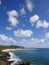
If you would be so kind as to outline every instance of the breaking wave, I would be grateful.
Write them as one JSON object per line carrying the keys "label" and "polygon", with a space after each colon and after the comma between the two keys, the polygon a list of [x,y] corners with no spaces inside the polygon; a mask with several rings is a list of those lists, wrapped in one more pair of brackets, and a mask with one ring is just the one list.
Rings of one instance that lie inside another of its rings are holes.
{"label": "breaking wave", "polygon": [[13,65],[17,64],[17,63],[22,61],[20,58],[13,53],[11,52],[9,52],[10,55],[10,59],[7,61],[14,61],[14,62],[10,64]]}

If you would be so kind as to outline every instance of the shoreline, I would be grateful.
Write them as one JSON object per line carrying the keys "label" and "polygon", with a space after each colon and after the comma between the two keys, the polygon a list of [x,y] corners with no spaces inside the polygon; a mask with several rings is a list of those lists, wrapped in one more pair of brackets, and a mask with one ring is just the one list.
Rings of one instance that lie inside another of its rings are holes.
{"label": "shoreline", "polygon": [[23,49],[17,48],[19,49],[5,49],[1,51],[4,52],[8,52],[16,50],[29,50],[27,49]]}

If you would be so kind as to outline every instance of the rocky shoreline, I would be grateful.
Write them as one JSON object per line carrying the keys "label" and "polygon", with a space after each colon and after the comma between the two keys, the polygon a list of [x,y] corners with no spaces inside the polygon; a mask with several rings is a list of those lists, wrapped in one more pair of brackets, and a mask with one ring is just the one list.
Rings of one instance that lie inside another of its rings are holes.
{"label": "rocky shoreline", "polygon": [[5,52],[0,52],[0,65],[11,65],[12,62],[15,62],[13,61],[9,61],[7,60],[11,58],[10,57],[9,53]]}
{"label": "rocky shoreline", "polygon": [[[13,61],[8,61],[10,58],[10,54],[7,52],[0,52],[0,65],[11,65],[12,62],[15,62]],[[28,61],[24,62],[21,64],[18,65],[30,65],[30,62],[26,62]]]}

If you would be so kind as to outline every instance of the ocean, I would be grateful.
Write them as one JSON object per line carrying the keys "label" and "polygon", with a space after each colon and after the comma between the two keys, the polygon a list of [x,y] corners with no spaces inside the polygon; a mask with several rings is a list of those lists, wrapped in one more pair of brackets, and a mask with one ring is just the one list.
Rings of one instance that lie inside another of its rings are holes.
{"label": "ocean", "polygon": [[26,50],[15,50],[8,53],[11,55],[11,56],[9,60],[7,61],[15,61],[10,65],[17,65],[25,61],[31,62],[30,63],[30,65],[49,65],[49,49],[44,48],[43,50],[43,48],[41,49],[37,48],[39,49]]}

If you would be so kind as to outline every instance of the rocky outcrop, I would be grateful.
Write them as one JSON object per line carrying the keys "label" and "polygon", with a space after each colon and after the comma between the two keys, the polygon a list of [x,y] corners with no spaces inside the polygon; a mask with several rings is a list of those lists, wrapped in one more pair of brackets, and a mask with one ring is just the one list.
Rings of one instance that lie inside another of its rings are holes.
{"label": "rocky outcrop", "polygon": [[24,62],[21,64],[18,65],[30,65],[30,62],[26,62],[28,61]]}
{"label": "rocky outcrop", "polygon": [[0,65],[11,65],[12,62],[15,62],[13,61],[6,61],[11,58],[10,57],[9,53],[5,52],[0,52]]}
{"label": "rocky outcrop", "polygon": [[10,58],[10,57],[9,53],[5,52],[0,52],[0,60],[6,60]]}

